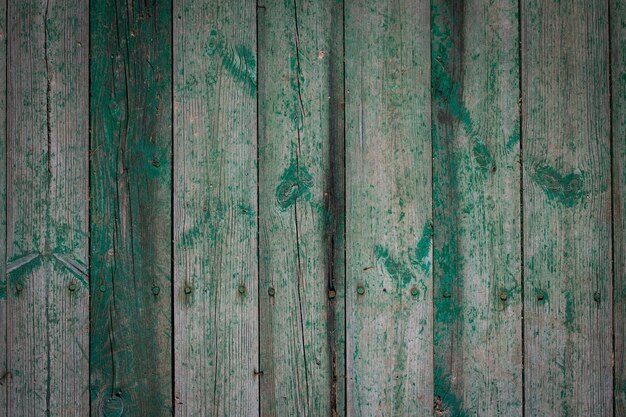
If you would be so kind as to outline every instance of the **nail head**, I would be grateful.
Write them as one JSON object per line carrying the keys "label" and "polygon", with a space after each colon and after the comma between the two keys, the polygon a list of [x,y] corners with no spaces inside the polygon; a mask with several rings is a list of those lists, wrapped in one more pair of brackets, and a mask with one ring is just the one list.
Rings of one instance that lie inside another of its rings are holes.
{"label": "nail head", "polygon": [[184,293],[186,294],[190,294],[192,292],[192,288],[189,286],[185,286],[184,289]]}
{"label": "nail head", "polygon": [[275,294],[275,289],[273,287],[269,287],[268,290],[268,295],[273,297]]}
{"label": "nail head", "polygon": [[99,287],[99,288],[101,292],[105,292],[106,291],[106,287],[104,284]]}
{"label": "nail head", "polygon": [[501,290],[499,294],[499,298],[503,301],[506,301],[508,299],[508,295],[507,291],[503,290]]}
{"label": "nail head", "polygon": [[333,289],[331,289],[330,291],[329,289],[328,296],[330,299],[334,299],[336,296],[336,291]]}
{"label": "nail head", "polygon": [[154,295],[158,295],[160,291],[160,288],[157,286],[153,286],[152,288],[152,292]]}
{"label": "nail head", "polygon": [[69,290],[73,292],[74,291],[77,289],[77,286],[75,282],[71,282],[68,287]]}
{"label": "nail head", "polygon": [[244,294],[246,290],[245,286],[242,284],[243,285],[239,285],[238,290],[240,294]]}
{"label": "nail head", "polygon": [[594,301],[599,302],[600,302],[600,292],[596,291],[593,296],[594,300]]}
{"label": "nail head", "polygon": [[358,286],[357,288],[357,292],[359,295],[363,295],[365,291],[364,287],[362,286]]}
{"label": "nail head", "polygon": [[419,290],[415,287],[414,286],[411,290],[411,295],[416,296],[419,294]]}
{"label": "nail head", "polygon": [[22,283],[17,283],[16,286],[16,290],[18,291],[22,291],[23,289],[24,288]]}

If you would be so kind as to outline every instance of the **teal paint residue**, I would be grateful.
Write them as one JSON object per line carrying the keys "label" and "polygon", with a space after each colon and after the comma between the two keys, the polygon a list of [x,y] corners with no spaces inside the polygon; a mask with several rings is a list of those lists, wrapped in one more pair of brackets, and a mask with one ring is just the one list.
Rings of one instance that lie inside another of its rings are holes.
{"label": "teal paint residue", "polygon": [[0,299],[6,299],[7,284],[6,280],[2,280],[1,282],[0,280]]}
{"label": "teal paint residue", "polygon": [[212,57],[216,55],[221,58],[223,67],[232,75],[234,79],[246,85],[251,96],[256,94],[257,81],[256,78],[256,62],[254,54],[249,48],[243,45],[232,46],[227,43],[223,36],[213,29],[210,34],[209,44],[206,49],[208,56]]}
{"label": "teal paint residue", "polygon": [[435,402],[434,407],[436,415],[444,415],[452,417],[469,417],[469,415],[463,408],[463,402],[461,398],[457,397],[453,389],[450,375],[445,370],[439,366],[436,366],[434,370],[434,386]]}
{"label": "teal paint residue", "polygon": [[298,165],[294,159],[289,166],[281,175],[280,182],[276,189],[276,198],[278,206],[283,210],[285,210],[294,204],[300,198],[306,201],[310,200],[310,190],[313,185],[313,178],[306,168]]}
{"label": "teal paint residue", "polygon": [[431,268],[431,252],[433,237],[433,226],[431,221],[428,221],[424,226],[422,233],[422,235],[417,244],[414,252],[414,256],[411,258],[411,262],[416,266],[420,267],[424,272],[428,273]]}
{"label": "teal paint residue", "polygon": [[564,323],[566,328],[568,332],[577,332],[578,329],[576,323],[576,316],[575,312],[573,296],[570,292],[565,292],[564,297],[565,295],[565,318]]}
{"label": "teal paint residue", "polygon": [[480,136],[470,113],[462,99],[462,85],[456,81],[448,71],[449,63],[449,53],[454,47],[449,30],[440,28],[437,18],[441,15],[438,7],[433,6],[431,26],[433,43],[432,54],[432,81],[433,99],[444,102],[443,108],[458,122],[469,136],[472,142],[472,154],[476,162],[481,169],[487,171],[492,171],[495,163],[484,141]]}
{"label": "teal paint residue", "polygon": [[572,207],[584,197],[585,193],[583,189],[583,174],[571,173],[564,176],[548,165],[539,167],[535,171],[533,177],[535,181],[543,190],[549,199],[560,203],[568,207]]}
{"label": "teal paint residue", "polygon": [[374,249],[374,253],[377,259],[382,262],[385,269],[389,274],[392,277],[398,282],[402,288],[405,288],[411,281],[414,275],[410,268],[398,260],[394,259],[389,252],[389,250],[377,244]]}

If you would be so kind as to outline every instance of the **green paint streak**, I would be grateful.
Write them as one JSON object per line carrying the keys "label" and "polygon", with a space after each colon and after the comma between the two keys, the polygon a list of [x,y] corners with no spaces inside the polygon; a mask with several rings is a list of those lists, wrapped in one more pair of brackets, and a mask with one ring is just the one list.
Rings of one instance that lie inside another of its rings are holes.
{"label": "green paint streak", "polygon": [[246,85],[251,96],[255,96],[257,84],[256,75],[256,62],[254,54],[249,48],[244,45],[231,46],[226,41],[223,36],[213,29],[210,34],[209,43],[206,49],[207,54],[211,57],[217,55],[222,59],[222,64],[227,71],[238,81]]}
{"label": "green paint streak", "polygon": [[437,18],[440,14],[438,6],[432,5],[432,39],[433,43],[432,86],[433,92],[439,100],[446,103],[445,110],[459,122],[472,141],[472,153],[476,162],[480,168],[486,171],[491,171],[495,165],[494,161],[484,141],[480,136],[469,111],[462,100],[462,85],[456,81],[448,70],[450,66],[450,51],[454,49],[449,30],[443,30],[437,22]]}
{"label": "green paint streak", "polygon": [[542,188],[549,199],[559,202],[567,207],[572,207],[583,198],[586,194],[583,189],[583,174],[570,173],[564,176],[562,175],[553,168],[549,166],[543,166],[536,169],[533,176],[536,183]]}
{"label": "green paint streak", "polygon": [[452,417],[469,417],[469,415],[463,408],[463,403],[462,399],[458,398],[452,390],[452,381],[450,380],[450,376],[443,368],[436,366],[434,370],[435,402],[435,415],[444,415]]}
{"label": "green paint streak", "polygon": [[0,280],[0,299],[5,299],[6,297],[7,288],[7,284],[6,280],[2,280],[1,282]]}
{"label": "green paint streak", "polygon": [[569,332],[576,332],[577,330],[575,309],[574,306],[574,302],[572,294],[567,290],[564,295],[566,303],[565,304],[565,319],[564,323],[566,328]]}
{"label": "green paint streak", "polygon": [[433,227],[432,222],[428,221],[424,226],[421,238],[418,242],[414,252],[414,255],[411,259],[411,263],[416,266],[420,267],[424,272],[429,273],[431,268],[431,250],[433,238]]}
{"label": "green paint streak", "polygon": [[301,198],[308,202],[310,198],[310,190],[313,185],[313,178],[306,168],[299,166],[295,160],[292,160],[290,166],[286,168],[281,176],[279,185],[276,189],[276,197],[277,203],[282,210],[285,210],[294,204],[300,198]]}
{"label": "green paint streak", "polygon": [[395,259],[390,255],[389,250],[377,244],[374,249],[374,253],[377,259],[383,262],[383,266],[390,276],[397,280],[398,284],[404,289],[411,281],[414,275],[410,268],[401,262]]}

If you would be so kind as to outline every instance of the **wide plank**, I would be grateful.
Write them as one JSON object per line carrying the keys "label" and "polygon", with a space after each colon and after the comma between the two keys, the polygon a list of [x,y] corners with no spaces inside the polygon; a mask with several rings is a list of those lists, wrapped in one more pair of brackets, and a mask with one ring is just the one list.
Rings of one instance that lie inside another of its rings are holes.
{"label": "wide plank", "polygon": [[343,3],[335,0],[264,0],[259,5],[259,251],[261,397],[261,415],[266,416],[344,416],[344,360],[343,345],[344,313],[344,276],[343,247],[344,220],[343,97]]}
{"label": "wide plank", "polygon": [[8,4],[7,113],[7,228],[6,232],[7,280],[7,366],[10,377],[5,379],[8,392],[6,406],[7,416],[86,416],[89,412],[88,308],[89,304],[88,263],[88,50],[88,4],[79,0],[10,0]]}
{"label": "wide plank", "polygon": [[[6,147],[7,139],[6,135],[7,131],[6,126],[6,102],[7,94],[6,83],[7,41],[6,0],[0,0],[0,237],[6,237]],[[6,417],[7,407],[8,380],[11,375],[7,367],[7,352],[6,315],[7,311],[6,256],[6,239],[0,239],[0,353],[0,411],[0,416]]]}
{"label": "wide plank", "polygon": [[175,408],[177,416],[259,416],[259,370],[257,224],[257,134],[256,1],[221,0],[210,2],[199,0],[174,0],[174,15],[174,248]]}
{"label": "wide plank", "polygon": [[612,143],[613,207],[613,237],[614,297],[613,301],[614,315],[614,397],[615,417],[626,417],[626,0],[611,0],[610,4],[611,79],[612,112],[611,116],[612,124]]}
{"label": "wide plank", "polygon": [[434,408],[436,416],[522,416],[522,337],[520,168],[519,71],[518,5],[516,0],[494,2],[490,0],[434,0],[432,4],[432,110],[434,230],[434,303],[435,313],[434,336]]}
{"label": "wide plank", "polygon": [[429,416],[433,411],[432,325],[432,211],[430,65],[430,2],[423,0],[347,1],[345,9],[346,117],[346,295],[347,416]]}
{"label": "wide plank", "polygon": [[522,120],[523,188],[525,416],[613,416],[611,204],[608,2],[580,0],[563,1],[521,0],[522,63]]}
{"label": "wide plank", "polygon": [[171,60],[172,8],[169,2],[104,0],[91,2],[91,189],[91,329],[90,334],[91,416],[131,415],[168,416],[173,415],[172,380],[172,302],[171,295],[172,201],[172,77]]}

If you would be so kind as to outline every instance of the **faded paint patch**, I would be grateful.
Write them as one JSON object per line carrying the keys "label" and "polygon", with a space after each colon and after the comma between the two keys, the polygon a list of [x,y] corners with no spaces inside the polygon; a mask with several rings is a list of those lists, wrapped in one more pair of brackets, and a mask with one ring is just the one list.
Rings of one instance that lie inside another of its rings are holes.
{"label": "faded paint patch", "polygon": [[585,194],[583,187],[583,174],[574,173],[570,173],[564,176],[551,167],[546,165],[536,169],[533,175],[533,179],[543,190],[549,199],[561,203],[567,207],[571,207],[581,200]]}
{"label": "faded paint patch", "polygon": [[222,65],[231,75],[236,80],[247,86],[250,95],[255,96],[257,84],[256,75],[256,62],[254,52],[244,45],[231,46],[227,43],[223,35],[219,34],[216,30],[212,30],[210,34],[209,43],[206,49],[206,53],[211,57],[216,55],[222,59]]}
{"label": "faded paint patch", "polygon": [[420,267],[426,273],[430,272],[431,266],[431,260],[433,237],[433,225],[431,221],[428,221],[424,226],[422,233],[422,235],[417,244],[411,262],[416,266]]}
{"label": "faded paint patch", "polygon": [[307,202],[310,198],[310,190],[313,185],[313,178],[306,168],[298,165],[296,161],[292,160],[290,166],[286,168],[282,175],[281,174],[280,182],[276,189],[276,198],[278,206],[283,210],[285,210],[294,204],[299,198],[303,198]]}

